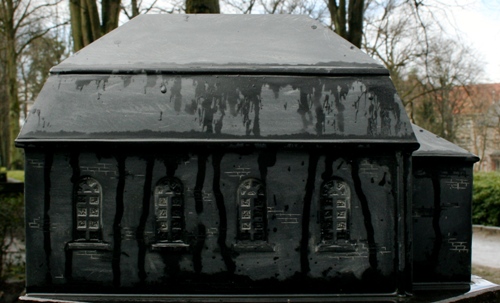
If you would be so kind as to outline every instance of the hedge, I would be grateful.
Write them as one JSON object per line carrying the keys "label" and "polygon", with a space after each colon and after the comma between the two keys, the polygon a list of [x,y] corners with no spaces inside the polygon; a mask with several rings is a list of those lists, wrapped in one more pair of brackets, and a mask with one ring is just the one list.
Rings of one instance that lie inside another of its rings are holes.
{"label": "hedge", "polygon": [[473,212],[472,216],[473,224],[496,226],[500,226],[500,173],[496,172],[491,172],[485,173],[474,173],[473,202]]}
{"label": "hedge", "polygon": [[8,252],[14,243],[13,241],[16,240],[24,242],[24,215],[23,194],[7,193],[0,193],[0,286],[7,279],[12,278],[15,276],[24,275],[24,261],[12,255]]}

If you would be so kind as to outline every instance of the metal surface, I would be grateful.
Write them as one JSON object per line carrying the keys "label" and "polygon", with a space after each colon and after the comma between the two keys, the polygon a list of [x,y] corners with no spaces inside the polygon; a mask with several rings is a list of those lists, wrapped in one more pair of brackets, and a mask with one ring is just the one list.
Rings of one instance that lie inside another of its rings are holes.
{"label": "metal surface", "polygon": [[52,73],[102,73],[106,74],[119,73],[214,73],[221,72],[271,74],[287,73],[334,74],[367,74],[390,75],[384,67],[348,42],[331,31],[318,22],[305,16],[293,15],[169,15],[140,15],[112,32],[93,43],[52,69]]}
{"label": "metal surface", "polygon": [[[380,147],[369,146],[364,149],[332,149],[328,146],[304,145],[219,146],[208,144],[201,146],[190,144],[136,146],[129,144],[113,148],[81,147],[26,148],[26,191],[28,264],[27,285],[28,293],[54,291],[97,293],[121,292],[171,294],[272,294],[289,293],[310,294],[395,293],[404,286],[398,276],[406,270],[404,246],[395,245],[400,239],[399,230],[406,230],[405,222],[395,219],[403,215],[406,197],[398,194],[406,176],[397,167],[397,156]],[[253,196],[261,190],[263,196],[259,206]],[[162,205],[170,207],[163,216]],[[183,210],[177,214],[173,206]]]}
{"label": "metal surface", "polygon": [[160,142],[179,141],[204,141],[208,139],[220,142],[304,142],[405,143],[416,146],[416,142],[411,125],[389,77],[330,77],[264,76],[192,75],[188,76],[134,75],[60,75],[50,77],[38,97],[18,138],[16,143],[57,140],[84,141],[112,140],[123,141],[152,141]]}
{"label": "metal surface", "polygon": [[470,286],[471,262],[472,224],[471,218],[473,175],[473,164],[480,159],[467,151],[417,126],[413,127],[421,148],[413,153],[413,247],[414,289],[435,289],[442,290],[447,289],[468,290]]}
{"label": "metal surface", "polygon": [[475,155],[457,145],[450,142],[412,123],[413,130],[418,141],[420,146],[413,154],[414,157],[440,157],[441,159],[452,158],[460,161],[461,160],[456,158],[462,158],[463,161],[467,161],[476,162],[480,159]]}
{"label": "metal surface", "polygon": [[[414,241],[411,195],[426,212],[430,185],[434,171],[416,175],[412,193],[412,152],[418,148],[418,141],[386,69],[315,21],[299,16],[140,16],[79,52],[53,69],[15,144],[25,149],[27,276],[27,296],[62,299],[83,297],[89,300],[172,301],[374,301],[393,302],[409,297],[414,276],[412,252],[419,263],[428,253],[427,237]],[[464,282],[468,262],[452,257],[445,267],[461,261],[450,282]],[[459,202],[461,215],[471,199],[463,192],[445,194]],[[416,231],[436,230],[436,215],[416,226]],[[442,153],[441,144],[424,140],[424,145]],[[444,255],[435,253],[432,262],[442,260]],[[447,174],[454,169],[442,165],[441,170]],[[437,272],[431,273],[429,282],[436,282]],[[428,165],[427,157],[414,156]],[[423,246],[411,251],[419,240]]]}
{"label": "metal surface", "polygon": [[357,296],[323,296],[319,295],[313,296],[303,296],[299,295],[293,296],[267,296],[263,297],[255,296],[220,296],[211,298],[196,296],[185,296],[181,297],[163,296],[119,295],[107,296],[92,296],[80,294],[31,294],[20,297],[21,301],[26,302],[41,303],[39,302],[62,303],[97,302],[147,302],[151,303],[158,302],[271,302],[365,302],[400,302],[415,303],[424,302],[447,303],[455,302],[466,303],[497,303],[500,299],[500,286],[476,276],[471,276],[470,291],[464,294],[459,294],[441,290],[431,292],[427,292],[405,298],[401,297],[380,296],[374,295],[368,298],[365,296],[361,297]]}

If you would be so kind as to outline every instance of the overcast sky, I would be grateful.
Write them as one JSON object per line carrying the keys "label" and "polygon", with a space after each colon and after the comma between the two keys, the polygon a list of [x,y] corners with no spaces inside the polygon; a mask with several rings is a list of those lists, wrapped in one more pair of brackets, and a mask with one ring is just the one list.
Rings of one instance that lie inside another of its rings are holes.
{"label": "overcast sky", "polygon": [[[479,61],[484,63],[485,78],[480,81],[486,83],[500,83],[500,0],[434,0],[423,3],[428,3],[432,5],[438,3],[442,5],[450,5],[448,10],[445,14],[449,22],[444,22],[443,24],[449,23],[450,27],[450,35],[456,38],[458,36],[462,37],[464,43],[469,43],[472,48],[477,51]],[[225,13],[235,13],[228,7],[224,7]],[[455,28],[458,28],[459,33],[455,33]],[[151,2],[154,0],[146,0],[143,2]],[[126,18],[122,17],[122,22],[126,21]],[[225,4],[221,1],[222,6]],[[176,2],[183,2],[179,0]]]}
{"label": "overcast sky", "polygon": [[500,0],[478,0],[471,4],[462,8],[454,8],[452,14],[454,17],[456,24],[462,32],[464,36],[465,42],[469,42],[477,51],[485,65],[484,69],[487,77],[483,82],[500,83]]}

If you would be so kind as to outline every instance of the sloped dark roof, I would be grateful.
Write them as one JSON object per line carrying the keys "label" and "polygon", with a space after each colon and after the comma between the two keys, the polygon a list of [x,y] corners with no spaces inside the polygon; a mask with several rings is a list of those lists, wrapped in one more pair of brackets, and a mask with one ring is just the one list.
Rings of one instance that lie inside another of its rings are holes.
{"label": "sloped dark roof", "polygon": [[353,74],[379,74],[388,75],[388,70],[354,46],[318,22],[306,16],[294,15],[141,15],[94,42],[52,69],[52,73],[78,73],[85,72],[118,73],[128,72],[133,73],[192,72],[213,71],[228,72],[279,72]]}
{"label": "sloped dark roof", "polygon": [[97,75],[93,74],[73,75],[51,75],[44,86],[31,110],[18,138],[18,142],[66,140],[71,141],[173,141],[228,140],[260,142],[264,141],[297,142],[354,142],[404,143],[417,144],[413,130],[389,77],[341,77],[230,75]]}
{"label": "sloped dark roof", "polygon": [[420,157],[437,157],[464,158],[471,161],[476,162],[480,159],[475,155],[453,143],[450,142],[414,124],[412,124],[415,135],[419,143],[420,143],[420,147],[417,151],[413,152],[413,156]]}
{"label": "sloped dark roof", "polygon": [[305,16],[279,15],[144,15],[136,18],[90,45],[52,69],[52,73],[38,97],[16,142],[20,145],[35,142],[147,142],[212,141],[250,142],[405,143],[407,148],[416,148],[417,143],[408,117],[385,68],[343,39],[317,22]]}

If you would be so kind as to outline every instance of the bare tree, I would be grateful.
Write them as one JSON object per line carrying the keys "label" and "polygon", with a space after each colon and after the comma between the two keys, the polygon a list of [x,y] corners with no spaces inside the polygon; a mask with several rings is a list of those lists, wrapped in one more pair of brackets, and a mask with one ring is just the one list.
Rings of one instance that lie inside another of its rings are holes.
{"label": "bare tree", "polygon": [[[121,7],[121,0],[100,0],[101,7],[99,11],[98,6],[96,0],[69,0],[73,46],[75,52],[86,46],[99,38],[103,35],[118,27],[119,18]],[[99,18],[99,12],[100,10],[101,16]]]}
{"label": "bare tree", "polygon": [[334,31],[359,48],[361,47],[362,38],[363,36],[364,14],[366,9],[364,0],[328,0],[328,6]]}
{"label": "bare tree", "polygon": [[123,13],[129,20],[141,14],[154,13],[180,13],[184,4],[184,0],[170,0],[168,6],[164,6],[161,2],[162,1],[154,0],[151,2],[146,2],[142,0],[132,0],[126,4],[122,2],[121,6],[121,10]]}
{"label": "bare tree", "polygon": [[237,13],[248,14],[252,14],[253,10],[258,6],[258,4],[257,0],[222,0],[223,4],[227,5],[233,12],[233,10]]}
{"label": "bare tree", "polygon": [[186,13],[191,14],[216,14],[220,13],[220,9],[219,2],[218,0],[186,0]]}
{"label": "bare tree", "polygon": [[[408,3],[404,2],[397,3],[393,0],[387,2],[382,5],[372,1],[370,8],[367,12],[365,20],[365,30],[362,48],[372,57],[381,61],[391,74],[392,79],[400,93],[404,92],[405,95],[400,95],[405,102],[408,96],[416,87],[408,87],[409,82],[403,83],[403,77],[415,71],[415,61],[426,53],[423,29],[420,25],[416,23],[414,18],[409,18],[405,12],[410,8]],[[410,84],[415,85],[414,81]]]}
{"label": "bare tree", "polygon": [[298,14],[307,15],[316,20],[325,23],[325,18],[327,18],[328,10],[325,4],[324,0],[221,0],[224,5],[225,12],[233,13],[252,14],[252,13],[259,14]]}
{"label": "bare tree", "polygon": [[474,165],[476,170],[489,170],[497,166],[490,162],[492,154],[498,151],[500,146],[500,105],[499,101],[500,91],[500,84],[476,84],[467,86],[455,87],[452,92],[452,97],[458,100],[462,100],[463,105],[462,112],[454,117],[458,122],[457,143],[480,157],[480,161]]}
{"label": "bare tree", "polygon": [[50,68],[58,64],[62,59],[68,55],[65,44],[60,40],[56,34],[48,33],[47,35],[35,39],[25,50],[20,56],[18,66],[20,77],[18,81],[20,90],[19,92],[22,111],[26,117],[29,104],[33,103],[43,86],[49,75]]}
{"label": "bare tree", "polygon": [[267,0],[221,0],[232,12],[247,14],[255,13],[274,14],[305,14],[324,23],[337,33],[358,47],[361,47],[364,22],[363,16],[368,6],[364,0]]}
{"label": "bare tree", "polygon": [[20,56],[27,47],[35,40],[43,36],[54,28],[61,24],[45,26],[41,26],[44,20],[48,20],[51,12],[50,9],[56,6],[61,0],[37,2],[18,0],[1,0],[0,7],[0,37],[3,42],[1,55],[2,71],[4,73],[5,97],[1,100],[3,109],[9,109],[1,112],[2,118],[0,119],[9,132],[1,138],[4,142],[8,142],[8,152],[2,156],[4,164],[10,168],[22,168],[23,164],[21,153],[14,145],[14,139],[19,134],[20,105],[18,93],[18,61]]}
{"label": "bare tree", "polygon": [[[0,167],[4,166],[8,166],[9,160],[10,140],[9,115],[9,103],[7,98],[6,85],[6,80],[5,65],[3,61],[0,65]],[[0,41],[0,45],[2,52],[1,57],[4,57],[4,41]]]}
{"label": "bare tree", "polygon": [[451,28],[453,24],[449,24],[444,10],[449,6],[440,5],[437,1],[427,1],[426,4],[435,3],[434,7],[429,5],[424,7],[422,1],[392,0],[383,2],[371,1],[366,17],[365,37],[363,47],[369,55],[381,61],[388,69],[394,83],[412,121],[451,141],[455,141],[457,137],[457,129],[461,121],[456,117],[462,113],[464,107],[463,98],[458,98],[455,93],[457,87],[463,87],[477,82],[482,72],[479,62],[470,47],[458,41],[458,37],[445,38],[442,31],[446,27]]}

